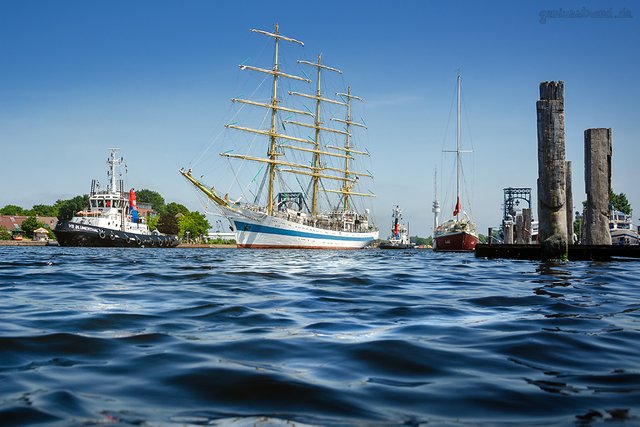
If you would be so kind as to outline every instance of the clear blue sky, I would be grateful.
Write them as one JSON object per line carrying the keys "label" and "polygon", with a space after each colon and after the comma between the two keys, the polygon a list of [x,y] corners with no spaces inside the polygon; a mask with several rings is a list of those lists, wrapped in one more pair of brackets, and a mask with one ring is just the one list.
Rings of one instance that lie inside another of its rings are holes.
{"label": "clear blue sky", "polygon": [[[263,46],[248,28],[271,30],[278,21],[284,34],[306,41],[298,57],[312,59],[321,50],[327,63],[342,69],[355,91],[367,100],[366,117],[377,198],[373,204],[377,222],[386,236],[392,205],[400,204],[414,234],[431,234],[434,168],[449,181],[452,161],[440,152],[454,145],[452,124],[445,139],[458,68],[463,74],[463,144],[475,152],[464,159],[473,212],[481,232],[501,221],[502,188],[515,185],[535,188],[537,174],[536,103],[540,81],[565,80],[567,159],[573,161],[574,206],[584,200],[583,131],[594,126],[613,128],[613,188],[628,195],[636,214],[640,213],[639,173],[640,143],[640,7],[636,2],[566,1],[455,1],[446,3],[422,1],[328,1],[305,3],[297,1],[0,1],[0,6],[0,145],[2,149],[0,205],[15,204],[27,207],[87,193],[92,177],[105,181],[104,161],[109,147],[120,147],[128,163],[128,185],[137,188],[149,188],[192,209],[201,208],[196,196],[177,170],[199,156],[230,117],[230,98],[238,95],[239,63],[259,55]],[[632,17],[544,17],[562,11],[592,14],[602,9]],[[442,213],[452,211],[451,196]]]}

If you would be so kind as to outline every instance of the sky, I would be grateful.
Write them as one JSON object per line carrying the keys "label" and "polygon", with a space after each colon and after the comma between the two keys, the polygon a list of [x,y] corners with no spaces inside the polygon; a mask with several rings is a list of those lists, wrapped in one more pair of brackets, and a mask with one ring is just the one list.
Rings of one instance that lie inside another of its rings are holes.
{"label": "sky", "polygon": [[206,174],[207,182],[215,184],[217,171],[199,170],[203,156],[216,156],[215,144],[226,135],[223,125],[233,118],[232,96],[247,95],[238,64],[244,63],[269,68],[269,43],[248,30],[254,28],[272,31],[277,22],[283,34],[306,42],[304,47],[285,46],[288,58],[313,60],[320,51],[326,64],[340,68],[354,92],[363,97],[367,148],[372,154],[369,166],[375,177],[369,188],[377,195],[371,206],[383,238],[390,230],[392,206],[400,205],[412,235],[430,236],[434,217],[430,209],[437,189],[444,217],[449,217],[455,201],[451,195],[453,157],[441,151],[454,148],[455,88],[458,70],[462,77],[462,146],[474,153],[463,155],[466,195],[462,207],[473,215],[482,234],[502,219],[503,187],[530,187],[536,199],[537,159],[536,105],[540,81],[565,81],[566,158],[573,163],[574,212],[584,199],[584,129],[602,127],[613,129],[612,187],[626,194],[636,214],[640,212],[638,161],[640,157],[640,6],[634,1],[394,1],[325,1],[307,4],[296,1],[69,1],[0,1],[0,146],[3,154],[0,169],[0,206],[15,204],[26,208],[88,193],[93,177],[106,183],[105,162],[110,147],[119,147],[127,163],[127,186],[150,189],[193,210],[205,211],[198,196],[177,171],[182,167],[194,167],[194,175]]}

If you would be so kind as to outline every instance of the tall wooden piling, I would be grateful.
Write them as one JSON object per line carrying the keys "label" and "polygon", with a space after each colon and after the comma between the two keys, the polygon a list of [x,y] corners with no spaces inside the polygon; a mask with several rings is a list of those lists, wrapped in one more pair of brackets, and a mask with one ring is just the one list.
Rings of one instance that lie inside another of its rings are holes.
{"label": "tall wooden piling", "polygon": [[518,244],[524,244],[524,225],[522,213],[518,213],[516,216],[515,227],[515,243]]}
{"label": "tall wooden piling", "polygon": [[573,206],[572,183],[572,165],[571,161],[565,161],[565,174],[566,196],[566,212],[567,232],[568,240],[569,244],[575,244],[574,238],[573,225]]}
{"label": "tall wooden piling", "polygon": [[523,208],[522,212],[523,222],[523,244],[532,244],[532,216],[530,208]]}
{"label": "tall wooden piling", "polygon": [[609,211],[611,180],[611,158],[612,154],[611,129],[602,128],[586,129],[584,133],[585,153],[585,187],[587,195],[587,200],[584,218],[585,239],[583,244],[592,245],[611,245],[611,238],[609,228]]}
{"label": "tall wooden piling", "polygon": [[503,240],[503,244],[510,245],[514,243],[513,222],[511,221],[503,221],[503,233],[504,235]]}
{"label": "tall wooden piling", "polygon": [[543,259],[567,258],[568,245],[566,211],[565,144],[564,119],[564,84],[561,80],[557,82],[541,82],[540,87],[540,99],[537,103],[538,164],[538,203],[539,237]]}

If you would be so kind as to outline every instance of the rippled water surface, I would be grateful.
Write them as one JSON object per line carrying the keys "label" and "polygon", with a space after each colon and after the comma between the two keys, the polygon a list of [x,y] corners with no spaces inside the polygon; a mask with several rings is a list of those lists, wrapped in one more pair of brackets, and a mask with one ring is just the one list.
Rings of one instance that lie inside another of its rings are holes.
{"label": "rippled water surface", "polygon": [[0,247],[0,424],[91,425],[97,424],[192,425],[284,425],[288,423],[319,425],[583,425],[640,424],[640,262],[575,262],[563,264],[475,259],[472,255],[370,250],[340,252],[213,249],[103,249],[38,247]]}

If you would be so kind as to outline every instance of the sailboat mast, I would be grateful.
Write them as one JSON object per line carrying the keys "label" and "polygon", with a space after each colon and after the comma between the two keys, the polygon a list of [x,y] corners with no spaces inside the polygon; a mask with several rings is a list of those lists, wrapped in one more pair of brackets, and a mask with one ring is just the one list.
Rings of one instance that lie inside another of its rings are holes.
{"label": "sailboat mast", "polygon": [[457,194],[456,217],[458,220],[459,216],[459,211],[458,207],[460,203],[460,176],[461,168],[460,157],[461,153],[460,148],[460,108],[461,86],[461,76],[458,72],[457,81],[457,117],[456,140],[456,196]]}
{"label": "sailboat mast", "polygon": [[437,192],[437,168],[434,173],[434,199],[432,207],[432,211],[434,214],[434,227],[433,225],[434,234],[439,224],[439,220],[440,206],[438,201]]}
{"label": "sailboat mast", "polygon": [[456,196],[455,207],[453,213],[457,220],[459,219],[459,215],[462,211],[460,200],[461,177],[462,173],[461,154],[464,153],[470,153],[473,151],[461,150],[461,132],[460,128],[461,118],[461,76],[458,72],[457,81],[457,114],[456,137],[456,150],[442,150],[445,152],[451,152],[456,154]]}
{"label": "sailboat mast", "polygon": [[313,156],[313,168],[314,173],[312,191],[312,200],[311,213],[313,217],[317,214],[317,197],[319,188],[320,156],[320,127],[321,123],[320,120],[321,86],[321,54],[318,54],[317,61],[317,78],[316,101],[315,117],[314,121],[315,127],[315,152]]}
{"label": "sailboat mast", "polygon": [[277,153],[276,149],[277,145],[276,133],[277,117],[277,87],[279,67],[279,25],[275,24],[275,47],[273,73],[273,80],[271,105],[272,107],[271,113],[270,144],[268,155],[269,158],[272,162],[268,164],[269,171],[268,188],[267,212],[270,216],[273,212],[274,186],[276,165],[274,161],[276,160]]}

